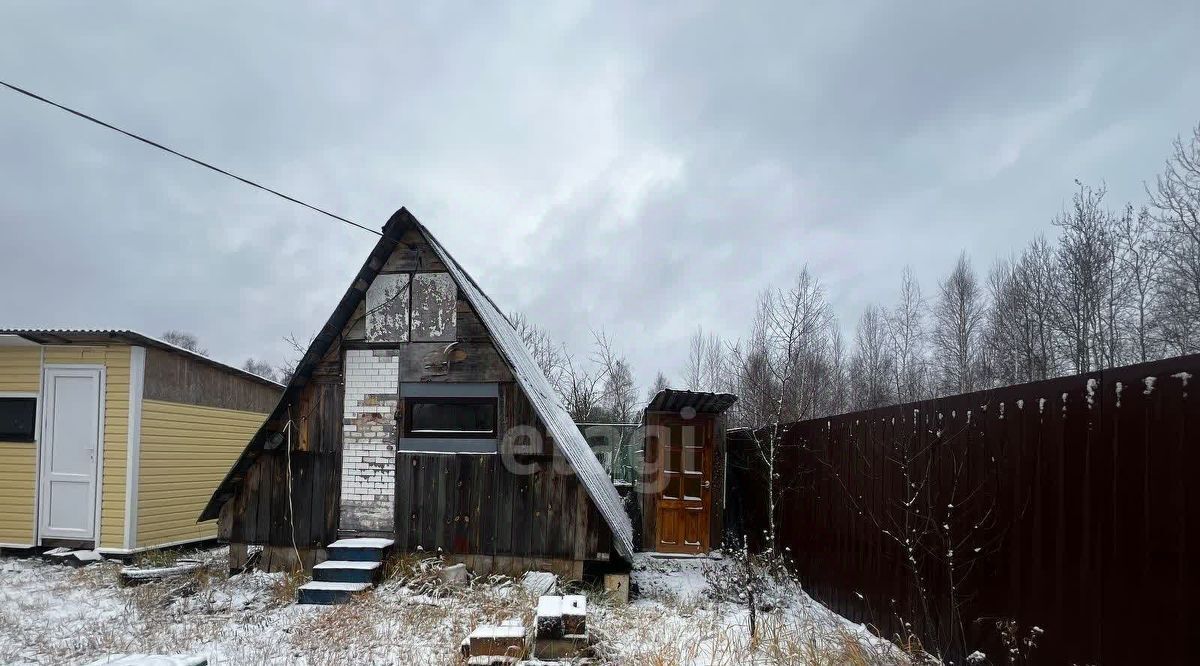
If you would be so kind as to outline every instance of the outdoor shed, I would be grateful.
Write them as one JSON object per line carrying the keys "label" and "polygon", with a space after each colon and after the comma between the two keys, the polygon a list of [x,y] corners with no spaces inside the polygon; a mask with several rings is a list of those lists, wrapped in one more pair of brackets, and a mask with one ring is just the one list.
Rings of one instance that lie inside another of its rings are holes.
{"label": "outdoor shed", "polygon": [[196,523],[195,517],[250,435],[254,433],[277,400],[282,385],[139,333],[123,330],[0,330],[0,546],[17,548],[62,545],[119,555],[216,537],[215,521]]}
{"label": "outdoor shed", "polygon": [[388,220],[379,239],[324,326],[317,333],[277,406],[216,490],[200,519],[219,518],[221,538],[231,543],[234,559],[251,544],[264,546],[262,565],[269,569],[315,565],[327,558],[326,546],[342,537],[384,538],[399,552],[439,553],[482,573],[544,569],[578,579],[585,563],[632,557],[632,528],[615,487],[506,316],[428,230],[403,208]]}
{"label": "outdoor shed", "polygon": [[724,412],[736,402],[736,397],[730,394],[664,389],[655,396],[644,411],[644,470],[637,489],[641,504],[642,547],[645,551],[673,554],[702,554],[721,547],[725,501],[726,440]]}

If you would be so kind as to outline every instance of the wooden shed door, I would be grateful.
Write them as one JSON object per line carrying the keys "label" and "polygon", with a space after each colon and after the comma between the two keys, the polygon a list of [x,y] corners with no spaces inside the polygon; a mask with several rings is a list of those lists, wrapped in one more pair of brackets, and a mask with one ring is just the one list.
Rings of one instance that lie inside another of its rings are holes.
{"label": "wooden shed door", "polygon": [[658,437],[658,460],[662,461],[662,477],[657,506],[657,551],[667,553],[696,554],[708,553],[710,546],[709,526],[710,522],[713,439],[714,422],[710,419],[678,419],[662,419],[666,437]]}

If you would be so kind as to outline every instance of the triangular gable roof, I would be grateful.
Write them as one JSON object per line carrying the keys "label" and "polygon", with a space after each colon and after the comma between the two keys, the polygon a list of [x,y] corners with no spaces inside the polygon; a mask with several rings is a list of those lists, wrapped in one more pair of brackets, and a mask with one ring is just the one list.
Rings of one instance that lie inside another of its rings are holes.
{"label": "triangular gable roof", "polygon": [[614,485],[567,412],[515,329],[503,313],[437,239],[406,208],[400,208],[388,221],[379,240],[349,288],[301,360],[271,416],[265,421],[214,493],[199,519],[210,520],[218,517],[221,506],[233,496],[235,484],[242,478],[264,446],[268,423],[280,418],[309,379],[319,360],[323,358],[365,296],[367,290],[407,229],[414,228],[420,231],[445,265],[460,290],[477,313],[498,351],[510,366],[514,376],[559,449],[572,467],[612,533],[614,546],[622,557],[632,561],[632,526]]}

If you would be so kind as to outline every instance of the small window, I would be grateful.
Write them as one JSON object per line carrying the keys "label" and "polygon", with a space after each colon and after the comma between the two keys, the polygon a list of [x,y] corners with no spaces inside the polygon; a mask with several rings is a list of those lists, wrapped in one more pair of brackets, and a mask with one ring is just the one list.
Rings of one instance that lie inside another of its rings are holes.
{"label": "small window", "polygon": [[33,397],[0,397],[0,441],[17,442],[35,442],[36,409],[37,399]]}
{"label": "small window", "polygon": [[404,436],[414,438],[468,438],[491,439],[497,436],[496,423],[497,399],[489,397],[414,397],[405,399],[405,419]]}

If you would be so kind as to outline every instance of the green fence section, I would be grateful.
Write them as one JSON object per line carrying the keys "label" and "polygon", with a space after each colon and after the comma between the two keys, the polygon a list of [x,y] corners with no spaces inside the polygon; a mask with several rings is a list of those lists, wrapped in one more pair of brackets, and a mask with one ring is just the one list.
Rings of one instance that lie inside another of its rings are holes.
{"label": "green fence section", "polygon": [[643,458],[643,438],[644,428],[642,424],[596,423],[579,423],[577,425],[599,460],[616,484],[634,484],[637,472],[641,467]]}

